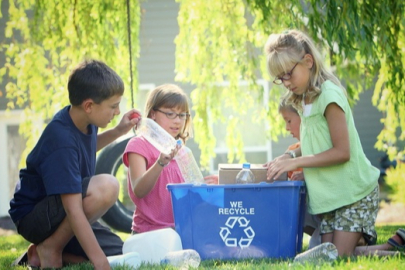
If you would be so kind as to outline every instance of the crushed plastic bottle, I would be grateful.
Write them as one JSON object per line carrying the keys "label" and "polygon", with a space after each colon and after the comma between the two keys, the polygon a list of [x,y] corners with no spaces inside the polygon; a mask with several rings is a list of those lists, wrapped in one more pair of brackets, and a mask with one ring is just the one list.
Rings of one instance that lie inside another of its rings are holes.
{"label": "crushed plastic bottle", "polygon": [[174,229],[170,228],[162,228],[164,229],[159,229],[132,235],[127,239],[124,242],[122,250],[124,254],[131,252],[135,252],[139,254],[142,262],[154,264],[159,264],[163,258],[170,252],[179,251],[183,250],[180,236]]}
{"label": "crushed plastic bottle", "polygon": [[303,264],[308,262],[309,263],[318,264],[320,263],[331,262],[337,259],[338,255],[338,252],[336,247],[333,243],[327,242],[326,242],[302,253],[297,255],[294,259],[293,263],[296,264]]}
{"label": "crushed plastic bottle", "polygon": [[191,149],[184,145],[183,145],[181,140],[177,140],[177,144],[181,146],[181,147],[178,152],[174,159],[175,159],[178,165],[184,179],[186,183],[190,183],[199,184],[204,183],[204,181],[202,173],[198,166],[196,161],[191,150]]}
{"label": "crushed plastic bottle", "polygon": [[250,163],[244,163],[242,169],[237,175],[235,180],[236,184],[250,184],[255,182],[255,177],[253,173],[250,169]]}
{"label": "crushed plastic bottle", "polygon": [[137,128],[137,135],[141,135],[147,140],[160,152],[165,154],[169,154],[176,146],[176,140],[171,135],[152,119],[148,118],[142,118],[141,122]]}
{"label": "crushed plastic bottle", "polygon": [[132,268],[132,269],[136,269],[142,262],[140,256],[140,254],[136,252],[130,252],[125,254],[112,256],[108,256],[107,259],[110,265],[110,267],[123,266],[128,266]]}
{"label": "crushed plastic bottle", "polygon": [[168,252],[164,258],[161,262],[161,264],[168,264],[177,267],[181,270],[185,270],[189,269],[189,267],[197,268],[200,264],[201,260],[200,256],[197,251],[196,251],[192,249],[187,249],[183,250],[171,252]]}

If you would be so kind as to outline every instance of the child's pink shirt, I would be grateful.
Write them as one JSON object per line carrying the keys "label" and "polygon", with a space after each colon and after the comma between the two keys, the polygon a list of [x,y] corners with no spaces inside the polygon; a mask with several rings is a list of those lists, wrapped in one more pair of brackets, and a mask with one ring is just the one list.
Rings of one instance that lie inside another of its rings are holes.
{"label": "child's pink shirt", "polygon": [[[133,217],[132,230],[139,233],[159,229],[170,227],[174,227],[174,222],[172,206],[170,194],[166,187],[169,183],[184,183],[179,167],[174,159],[165,167],[164,167],[154,187],[149,194],[142,198],[137,198],[134,194],[128,171],[127,183],[129,195],[136,207]],[[123,162],[128,168],[128,153],[135,153],[144,157],[146,162],[146,171],[155,163],[161,153],[142,136],[130,139],[123,154]]]}

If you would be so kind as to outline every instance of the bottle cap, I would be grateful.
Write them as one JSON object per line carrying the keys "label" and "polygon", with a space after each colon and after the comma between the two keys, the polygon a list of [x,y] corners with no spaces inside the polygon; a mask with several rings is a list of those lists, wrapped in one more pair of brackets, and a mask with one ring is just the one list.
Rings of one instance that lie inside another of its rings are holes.
{"label": "bottle cap", "polygon": [[140,114],[135,112],[136,113],[132,113],[129,117],[131,119],[135,118],[139,118],[142,116]]}
{"label": "bottle cap", "polygon": [[244,168],[249,169],[250,169],[250,163],[243,163],[243,164],[242,168],[246,169]]}

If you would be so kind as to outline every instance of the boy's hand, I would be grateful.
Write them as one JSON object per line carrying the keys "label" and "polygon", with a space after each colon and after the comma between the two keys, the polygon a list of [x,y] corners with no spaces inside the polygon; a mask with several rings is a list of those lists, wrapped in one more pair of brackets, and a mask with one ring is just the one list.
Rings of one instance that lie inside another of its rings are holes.
{"label": "boy's hand", "polygon": [[123,135],[127,133],[136,125],[141,121],[141,115],[140,111],[136,110],[137,109],[133,109],[124,114],[120,122],[116,127],[117,130]]}
{"label": "boy's hand", "polygon": [[141,116],[139,113],[135,112],[131,114],[130,117],[131,120],[135,118],[140,118]]}
{"label": "boy's hand", "polygon": [[94,267],[95,270],[110,270],[111,268],[110,264],[109,264],[108,260],[100,260],[95,263],[93,263]]}

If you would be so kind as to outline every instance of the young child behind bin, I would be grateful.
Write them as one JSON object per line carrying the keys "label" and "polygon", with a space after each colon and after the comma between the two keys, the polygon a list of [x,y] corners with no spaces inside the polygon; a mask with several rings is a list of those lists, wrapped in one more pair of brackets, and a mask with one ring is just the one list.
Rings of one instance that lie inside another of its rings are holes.
{"label": "young child behind bin", "polygon": [[[123,162],[129,168],[128,173],[128,192],[136,207],[133,217],[132,229],[133,233],[140,233],[169,227],[174,228],[174,222],[170,194],[166,187],[167,184],[185,183],[180,170],[174,158],[179,148],[177,147],[172,150],[170,154],[161,153],[146,139],[142,136],[138,136],[131,139],[128,143],[123,155]],[[159,86],[152,90],[147,99],[145,110],[146,117],[152,119],[177,140],[180,139],[185,143],[188,138],[192,135],[192,120],[190,114],[188,99],[186,95],[181,88],[173,84],[165,84]]]}
{"label": "young child behind bin", "polygon": [[[285,129],[290,132],[292,136],[298,140],[298,142],[289,146],[287,150],[292,150],[296,149],[300,147],[300,128],[301,120],[299,115],[296,109],[292,105],[288,104],[287,105],[287,101],[284,97],[279,104],[279,112],[283,118],[285,122]],[[320,219],[315,215],[310,215],[306,209],[305,215],[304,226],[304,232],[311,236],[309,243],[308,248],[312,248],[320,244],[321,244],[321,237],[319,231],[320,223]],[[288,180],[304,180],[304,176],[301,168],[298,168],[293,171],[287,172]]]}
{"label": "young child behind bin", "polygon": [[[132,110],[126,113],[116,127],[99,134],[97,129],[106,127],[115,116],[120,114],[119,106],[124,90],[123,81],[111,68],[101,61],[87,60],[77,66],[71,73],[68,83],[68,89],[70,105],[65,107],[58,112],[46,127],[37,143],[26,159],[26,168],[20,170],[20,179],[13,198],[10,203],[9,213],[17,227],[18,233],[35,245],[30,245],[28,252],[28,263],[33,266],[44,268],[60,268],[65,263],[76,263],[90,260],[95,269],[111,269],[106,256],[113,255],[106,252],[107,247],[102,247],[99,243],[104,234],[101,230],[93,230],[91,224],[98,220],[117,200],[119,188],[118,180],[113,176],[105,174],[95,175],[96,152],[114,140],[130,131],[139,119],[130,120],[129,116],[138,111]],[[122,254],[122,241],[118,237],[120,245],[118,254]]]}
{"label": "young child behind bin", "polygon": [[300,131],[301,147],[295,150],[292,155],[282,155],[268,164],[268,179],[278,178],[280,174],[303,167],[309,200],[308,209],[310,214],[322,214],[321,228],[322,242],[332,242],[337,248],[339,256],[363,255],[377,254],[381,255],[392,254],[386,251],[394,246],[404,246],[404,230],[400,229],[386,244],[378,246],[369,246],[355,247],[362,235],[367,234],[371,238],[375,237],[375,221],[378,210],[378,184],[379,170],[373,166],[364,154],[344,88],[336,77],[328,70],[323,62],[324,58],[307,35],[297,30],[290,30],[282,33],[270,35],[265,46],[268,68],[271,76],[275,77],[274,83],[284,86],[288,91],[288,102],[292,103],[301,115],[301,126]]}

